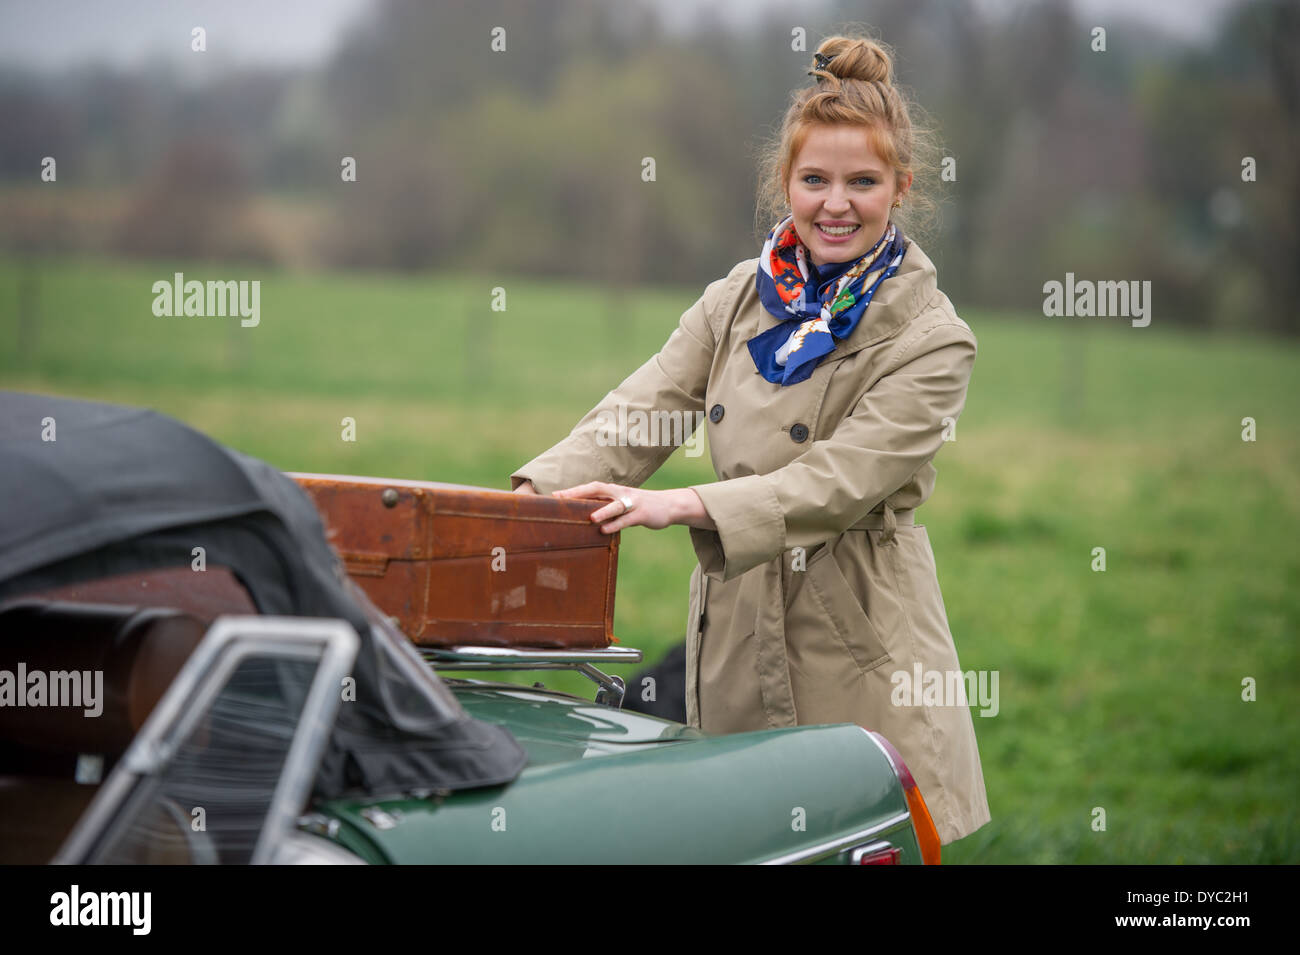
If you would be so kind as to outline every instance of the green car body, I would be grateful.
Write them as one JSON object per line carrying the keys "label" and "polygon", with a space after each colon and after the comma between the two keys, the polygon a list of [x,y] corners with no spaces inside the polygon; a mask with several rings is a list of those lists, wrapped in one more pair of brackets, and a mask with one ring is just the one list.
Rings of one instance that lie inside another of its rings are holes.
{"label": "green car body", "polygon": [[315,805],[316,812],[339,825],[314,827],[317,832],[332,831],[333,842],[369,863],[593,863],[597,864],[846,863],[853,847],[884,841],[901,851],[897,862],[916,865],[922,861],[904,792],[889,756],[873,737],[856,725],[813,726],[716,736],[652,716],[597,704],[566,694],[510,684],[447,680],[460,703],[473,718],[507,727],[530,757],[523,774],[506,786],[399,800],[339,799]]}

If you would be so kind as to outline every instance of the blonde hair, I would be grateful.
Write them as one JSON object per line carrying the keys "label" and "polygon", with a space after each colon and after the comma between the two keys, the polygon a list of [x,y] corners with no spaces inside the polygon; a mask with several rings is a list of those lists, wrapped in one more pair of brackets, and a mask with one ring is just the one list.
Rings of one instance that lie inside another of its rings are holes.
{"label": "blonde hair", "polygon": [[810,64],[816,85],[794,89],[777,137],[761,147],[755,231],[761,242],[772,226],[791,213],[787,186],[793,162],[814,125],[847,125],[865,128],[874,150],[895,172],[895,178],[911,173],[914,179],[900,208],[893,210],[892,220],[910,237],[927,234],[938,208],[926,189],[935,178],[937,148],[929,128],[917,124],[924,114],[893,81],[893,56],[888,46],[868,36],[839,34],[825,38],[815,51],[823,57],[834,57],[824,68],[819,68],[816,54]]}

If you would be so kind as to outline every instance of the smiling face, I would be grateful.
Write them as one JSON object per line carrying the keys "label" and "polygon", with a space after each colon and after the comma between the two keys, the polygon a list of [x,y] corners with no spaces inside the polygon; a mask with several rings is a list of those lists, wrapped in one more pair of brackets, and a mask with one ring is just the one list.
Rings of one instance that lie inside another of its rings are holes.
{"label": "smiling face", "polygon": [[895,197],[903,195],[912,183],[911,173],[899,177],[876,152],[869,130],[862,126],[813,126],[793,160],[787,188],[796,231],[817,265],[850,261],[863,256],[884,234]]}

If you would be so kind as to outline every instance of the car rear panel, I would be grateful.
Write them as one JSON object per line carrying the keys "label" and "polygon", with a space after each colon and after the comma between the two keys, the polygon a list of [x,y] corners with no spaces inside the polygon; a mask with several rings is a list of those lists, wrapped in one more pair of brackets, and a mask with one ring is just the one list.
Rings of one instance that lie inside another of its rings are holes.
{"label": "car rear panel", "polygon": [[716,736],[642,714],[608,708],[560,694],[514,686],[461,685],[456,694],[474,717],[507,726],[529,753],[530,764],[513,784],[420,799],[338,800],[316,807],[343,822],[349,843],[363,837],[386,860],[398,863],[678,863],[845,862],[847,848],[884,839],[901,850],[900,863],[921,862],[902,788],[883,750],[859,727],[850,724],[793,728]]}

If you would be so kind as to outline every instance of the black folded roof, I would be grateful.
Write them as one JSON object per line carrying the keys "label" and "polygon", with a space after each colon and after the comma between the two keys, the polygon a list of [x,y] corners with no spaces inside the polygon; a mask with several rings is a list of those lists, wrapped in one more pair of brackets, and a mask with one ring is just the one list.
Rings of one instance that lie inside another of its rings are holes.
{"label": "black folded roof", "polygon": [[227,566],[241,579],[261,613],[343,618],[357,630],[362,644],[351,675],[357,680],[357,701],[341,708],[316,784],[316,795],[387,794],[419,789],[453,790],[504,783],[516,777],[527,760],[523,750],[506,729],[472,719],[404,639],[376,613],[367,613],[365,596],[351,584],[325,538],[321,520],[310,499],[294,481],[267,463],[223,446],[177,420],[150,410],[36,394],[0,393],[0,600],[93,578],[167,566],[190,566],[194,546],[204,546],[208,564]]}

